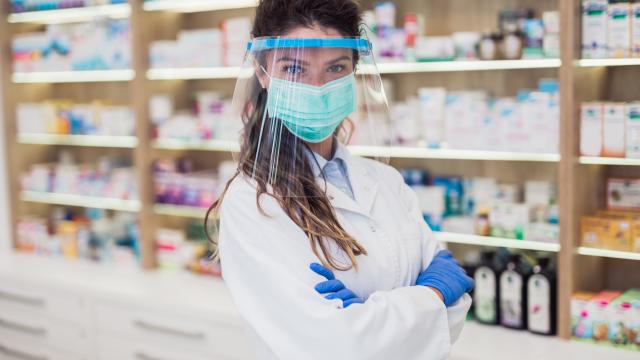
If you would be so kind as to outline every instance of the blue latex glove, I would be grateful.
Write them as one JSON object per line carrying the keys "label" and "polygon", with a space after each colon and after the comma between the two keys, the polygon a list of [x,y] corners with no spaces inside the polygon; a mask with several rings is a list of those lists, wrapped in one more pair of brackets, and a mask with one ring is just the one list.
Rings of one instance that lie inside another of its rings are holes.
{"label": "blue latex glove", "polygon": [[468,276],[464,270],[459,264],[450,251],[446,250],[441,250],[435,257],[427,269],[420,273],[416,282],[416,285],[431,287],[439,291],[443,296],[444,302],[447,307],[456,302],[463,294],[471,291],[474,287],[474,280]]}
{"label": "blue latex glove", "polygon": [[316,273],[326,278],[327,280],[319,283],[315,286],[315,290],[322,295],[329,294],[324,297],[329,300],[334,299],[340,299],[343,303],[343,308],[346,308],[353,304],[365,302],[350,290],[346,288],[340,280],[336,279],[332,271],[318,263],[310,263],[310,269]]}

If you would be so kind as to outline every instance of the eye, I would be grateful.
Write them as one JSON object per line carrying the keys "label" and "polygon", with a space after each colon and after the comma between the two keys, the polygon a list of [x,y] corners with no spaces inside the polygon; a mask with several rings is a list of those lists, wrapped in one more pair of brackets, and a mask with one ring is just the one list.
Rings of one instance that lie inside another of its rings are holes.
{"label": "eye", "polygon": [[284,65],[282,69],[283,72],[289,74],[298,74],[302,73],[304,69],[301,66],[292,64],[294,65]]}
{"label": "eye", "polygon": [[346,66],[340,64],[336,64],[328,67],[327,71],[331,73],[339,73],[345,70]]}

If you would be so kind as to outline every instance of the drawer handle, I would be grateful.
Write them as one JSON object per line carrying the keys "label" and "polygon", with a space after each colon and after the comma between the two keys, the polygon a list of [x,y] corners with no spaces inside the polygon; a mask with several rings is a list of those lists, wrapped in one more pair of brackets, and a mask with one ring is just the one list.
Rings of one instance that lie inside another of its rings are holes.
{"label": "drawer handle", "polygon": [[11,301],[29,305],[39,307],[43,307],[45,304],[44,300],[39,298],[30,297],[22,295],[15,294],[0,290],[0,297]]}
{"label": "drawer handle", "polygon": [[142,360],[166,360],[164,359],[149,355],[142,352],[137,352],[135,355],[136,358]]}
{"label": "drawer handle", "polygon": [[4,354],[10,357],[17,358],[15,359],[30,360],[46,360],[49,358],[45,356],[41,356],[30,354],[10,348],[1,344],[0,345],[0,354]]}
{"label": "drawer handle", "polygon": [[46,334],[46,329],[42,328],[33,327],[22,324],[17,323],[0,318],[0,326],[7,329],[19,331],[25,333],[44,337]]}
{"label": "drawer handle", "polygon": [[166,327],[152,324],[141,320],[134,321],[135,326],[139,328],[147,331],[151,331],[161,333],[193,339],[204,339],[206,335],[202,332],[190,332]]}

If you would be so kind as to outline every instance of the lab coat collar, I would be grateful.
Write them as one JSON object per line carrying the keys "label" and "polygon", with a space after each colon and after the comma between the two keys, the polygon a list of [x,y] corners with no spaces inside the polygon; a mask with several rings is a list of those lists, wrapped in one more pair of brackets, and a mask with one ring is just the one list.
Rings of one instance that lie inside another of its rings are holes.
{"label": "lab coat collar", "polygon": [[350,154],[347,148],[339,144],[334,157],[340,154],[340,158],[345,162],[348,175],[354,195],[355,201],[338,188],[329,183],[324,181],[321,177],[317,177],[317,182],[321,188],[326,188],[327,195],[333,207],[361,214],[365,216],[369,216],[377,194],[378,189],[378,185],[374,177],[364,165],[363,160]]}

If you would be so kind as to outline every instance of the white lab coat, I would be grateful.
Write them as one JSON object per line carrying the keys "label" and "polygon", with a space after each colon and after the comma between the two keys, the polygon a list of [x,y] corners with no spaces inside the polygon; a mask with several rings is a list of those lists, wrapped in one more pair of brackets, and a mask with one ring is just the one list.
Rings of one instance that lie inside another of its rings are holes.
{"label": "white lab coat", "polygon": [[[256,190],[251,180],[244,177],[236,178],[229,188],[221,207],[219,242],[223,275],[239,312],[248,324],[258,359],[300,360],[305,359],[402,359],[446,359],[453,343],[461,332],[471,301],[468,293],[448,309],[431,289],[421,286],[413,286],[420,272],[428,266],[440,247],[422,217],[415,195],[395,169],[375,161],[348,155],[346,162],[356,201],[330,184],[326,184],[328,195],[343,228],[363,245],[369,255],[357,257],[360,271],[333,272],[346,286],[367,301],[342,309],[340,300],[327,300],[314,290],[314,286],[325,279],[310,270],[309,264],[318,261],[305,234],[283,211],[275,199],[267,195],[260,197],[260,204],[268,216],[262,215],[256,204]],[[348,259],[335,249],[334,254],[344,262]],[[324,188],[324,181],[318,180]]]}

